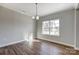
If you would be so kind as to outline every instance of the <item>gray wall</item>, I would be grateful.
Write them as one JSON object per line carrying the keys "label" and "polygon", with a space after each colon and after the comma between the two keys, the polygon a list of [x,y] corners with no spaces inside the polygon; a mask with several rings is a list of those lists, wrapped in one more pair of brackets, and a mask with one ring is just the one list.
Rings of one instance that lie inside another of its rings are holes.
{"label": "gray wall", "polygon": [[36,38],[37,36],[37,20],[35,19],[33,19],[33,38]]}
{"label": "gray wall", "polygon": [[8,9],[0,6],[0,47],[8,44],[11,43],[23,40],[25,40],[25,34],[27,38],[27,35],[31,35],[31,34],[33,30],[33,19],[32,21],[31,17],[24,15],[14,11]]}
{"label": "gray wall", "polygon": [[76,47],[79,48],[79,9],[77,10],[76,11]]}
{"label": "gray wall", "polygon": [[79,7],[79,2],[77,7],[78,9]]}
{"label": "gray wall", "polygon": [[[37,38],[48,40],[53,41],[62,42],[73,46],[74,44],[74,10],[67,10],[65,11],[64,11],[52,14],[45,16],[41,17],[39,21],[37,23],[37,28],[38,26],[37,30],[38,28],[37,33]],[[40,34],[42,33],[42,21],[49,20],[53,20],[54,19],[59,19],[60,21],[60,36],[54,36],[44,35]]]}

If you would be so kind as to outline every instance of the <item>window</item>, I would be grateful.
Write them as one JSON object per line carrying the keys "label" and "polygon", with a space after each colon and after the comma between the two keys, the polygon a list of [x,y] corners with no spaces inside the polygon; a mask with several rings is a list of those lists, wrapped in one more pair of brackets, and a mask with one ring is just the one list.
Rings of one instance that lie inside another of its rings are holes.
{"label": "window", "polygon": [[58,19],[56,20],[51,20],[50,23],[50,29],[49,27],[50,31],[49,30],[50,34],[51,35],[56,35],[57,36],[58,35],[59,37],[59,20]]}
{"label": "window", "polygon": [[54,19],[56,20],[44,21],[42,23],[42,34],[46,34],[51,35],[59,36],[59,19]]}
{"label": "window", "polygon": [[43,21],[42,24],[42,34],[49,34],[49,21]]}

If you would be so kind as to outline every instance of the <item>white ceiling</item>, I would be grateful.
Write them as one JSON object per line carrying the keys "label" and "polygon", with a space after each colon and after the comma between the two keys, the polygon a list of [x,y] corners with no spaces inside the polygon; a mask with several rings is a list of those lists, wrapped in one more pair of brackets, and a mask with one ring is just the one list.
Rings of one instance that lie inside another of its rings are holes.
{"label": "white ceiling", "polygon": [[[69,9],[71,9],[75,8],[76,4],[72,3],[38,3],[38,14],[39,16],[43,16],[48,14],[57,12]],[[0,5],[1,5],[10,9],[20,12],[29,16],[33,16],[37,13],[34,12],[36,12],[35,8],[36,10],[35,5],[34,3],[0,3]]]}

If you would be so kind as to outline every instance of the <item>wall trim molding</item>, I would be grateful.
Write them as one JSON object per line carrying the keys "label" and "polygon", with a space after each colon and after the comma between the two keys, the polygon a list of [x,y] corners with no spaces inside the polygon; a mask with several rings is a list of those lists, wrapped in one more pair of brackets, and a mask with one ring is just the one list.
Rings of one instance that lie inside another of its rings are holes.
{"label": "wall trim molding", "polygon": [[73,45],[66,43],[53,40],[44,39],[40,38],[37,39],[39,39],[48,41],[60,44],[67,46],[73,47],[74,49],[74,45]]}
{"label": "wall trim molding", "polygon": [[0,48],[4,47],[15,44],[25,41],[26,40],[19,40],[21,41],[16,41],[9,43],[1,45]]}

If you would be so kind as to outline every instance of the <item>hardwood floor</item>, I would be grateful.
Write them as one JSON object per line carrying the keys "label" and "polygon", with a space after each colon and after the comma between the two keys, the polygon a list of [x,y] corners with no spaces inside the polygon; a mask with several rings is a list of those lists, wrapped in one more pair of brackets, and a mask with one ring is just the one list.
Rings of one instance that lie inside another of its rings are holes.
{"label": "hardwood floor", "polygon": [[69,46],[60,45],[55,43],[47,42],[49,41],[38,40],[34,39],[33,42],[30,43],[25,41],[20,43],[8,46],[1,48],[0,49],[0,55],[79,55],[79,51],[74,50],[72,47],[67,47]]}

